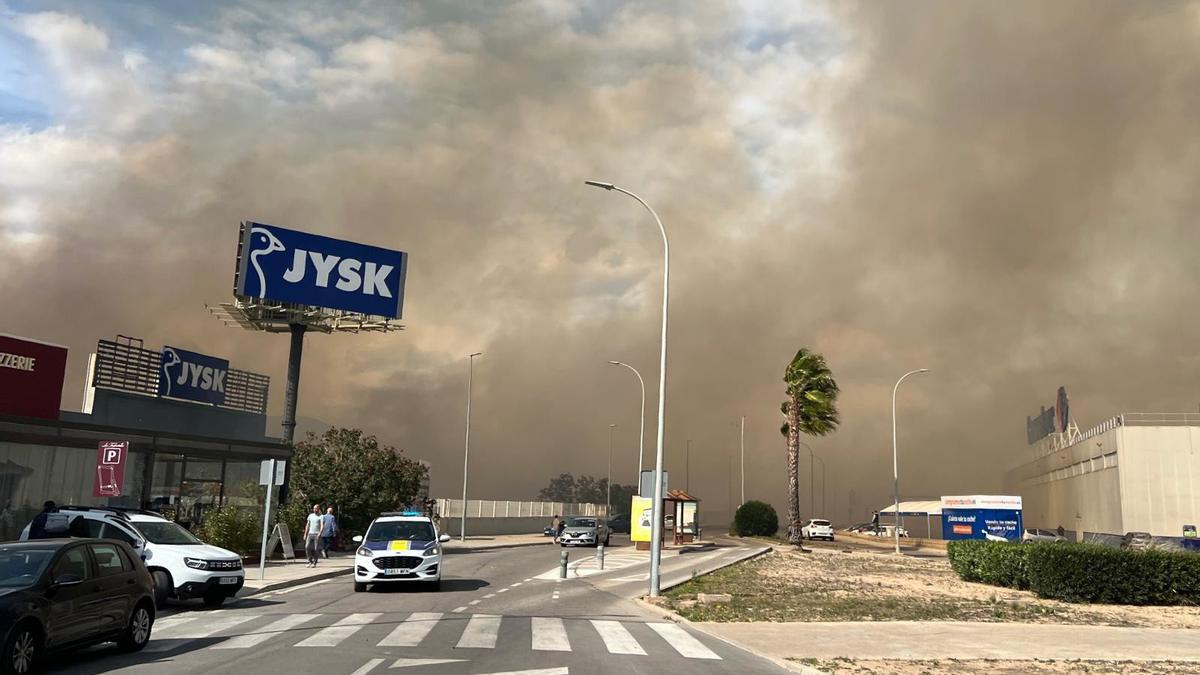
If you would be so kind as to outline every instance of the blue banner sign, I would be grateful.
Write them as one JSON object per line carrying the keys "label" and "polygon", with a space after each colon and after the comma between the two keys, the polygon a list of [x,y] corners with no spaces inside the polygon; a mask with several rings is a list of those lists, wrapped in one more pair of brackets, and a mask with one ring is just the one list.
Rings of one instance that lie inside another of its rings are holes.
{"label": "blue banner sign", "polygon": [[942,517],[943,531],[943,539],[949,540],[970,539],[983,539],[1016,541],[1020,539],[1022,531],[1022,512],[1018,510],[984,509],[943,509]]}
{"label": "blue banner sign", "polygon": [[165,345],[161,353],[158,395],[219,405],[225,402],[225,385],[230,363],[226,360]]}
{"label": "blue banner sign", "polygon": [[401,318],[407,262],[407,253],[246,221],[243,225],[241,256],[235,292],[239,295],[262,299],[341,310],[391,318]]}

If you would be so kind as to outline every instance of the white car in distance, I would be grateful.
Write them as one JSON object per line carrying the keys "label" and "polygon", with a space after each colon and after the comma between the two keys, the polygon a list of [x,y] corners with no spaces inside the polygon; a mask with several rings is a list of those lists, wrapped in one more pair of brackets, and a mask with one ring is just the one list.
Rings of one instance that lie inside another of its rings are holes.
{"label": "white car in distance", "polygon": [[802,527],[801,532],[803,538],[810,539],[826,539],[830,541],[834,541],[834,532],[830,521],[822,519],[808,519]]}

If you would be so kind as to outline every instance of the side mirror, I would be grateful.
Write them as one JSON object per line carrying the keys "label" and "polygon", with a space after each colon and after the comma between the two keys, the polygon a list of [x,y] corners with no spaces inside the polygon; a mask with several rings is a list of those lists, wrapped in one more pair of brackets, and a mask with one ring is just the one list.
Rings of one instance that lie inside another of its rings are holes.
{"label": "side mirror", "polygon": [[356,536],[352,537],[352,541],[356,543],[360,543],[364,540],[362,535],[354,535]]}
{"label": "side mirror", "polygon": [[68,573],[60,575],[53,580],[53,586],[58,587],[67,587],[77,585],[82,583],[83,579],[77,575]]}
{"label": "side mirror", "polygon": [[444,533],[439,536],[439,543],[445,543],[451,541],[450,534]]}

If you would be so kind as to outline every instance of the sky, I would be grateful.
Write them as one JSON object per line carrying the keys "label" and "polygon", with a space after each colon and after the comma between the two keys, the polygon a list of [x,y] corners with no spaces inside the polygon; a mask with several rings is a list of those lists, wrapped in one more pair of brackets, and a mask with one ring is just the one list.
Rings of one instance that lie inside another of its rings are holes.
{"label": "sky", "polygon": [[826,465],[824,504],[816,471],[816,515],[856,522],[891,498],[891,393],[898,376],[917,367],[931,372],[904,381],[898,402],[901,490],[909,498],[1002,492],[1005,472],[1029,457],[1024,422],[1066,385],[1076,420],[1085,429],[1121,412],[1184,412],[1200,406],[1196,256],[1200,169],[1200,4],[1193,2],[624,3],[533,0],[506,2],[0,2],[0,330],[71,347],[63,407],[78,409],[86,359],[98,339],[122,334],[229,358],[233,366],[272,376],[271,413],[281,412],[288,338],[224,326],[205,307],[230,300],[238,222],[253,220],[406,251],[410,254],[402,333],[307,336],[299,415],[362,429],[432,464],[433,492],[453,497],[461,486],[468,353],[476,351],[470,492],[479,498],[529,498],[559,472],[605,474],[609,424],[617,424],[613,479],[631,484],[636,471],[639,390],[634,375],[607,362],[620,359],[640,369],[647,382],[647,465],[655,442],[662,271],[662,240],[647,212],[624,195],[585,187],[584,179],[611,181],[643,196],[662,215],[672,246],[665,447],[672,487],[688,487],[714,515],[740,499],[737,420],[746,417],[745,496],[784,506],[786,450],[779,430],[784,368],[800,346],[823,353],[842,388],[840,430],[807,442]]}

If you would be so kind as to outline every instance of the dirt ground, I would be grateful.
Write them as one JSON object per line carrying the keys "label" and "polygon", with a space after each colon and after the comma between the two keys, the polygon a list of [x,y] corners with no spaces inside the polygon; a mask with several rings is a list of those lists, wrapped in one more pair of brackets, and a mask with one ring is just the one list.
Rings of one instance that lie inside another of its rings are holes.
{"label": "dirt ground", "polygon": [[799,662],[809,667],[836,675],[1023,675],[1030,673],[1051,675],[1083,673],[1101,675],[1128,675],[1193,674],[1200,671],[1200,663],[1167,662],[1095,661],[1063,660],[1059,661],[1032,660],[948,660],[934,661],[912,660],[839,660],[807,660]]}
{"label": "dirt ground", "polygon": [[[665,593],[674,610],[693,621],[842,621],[933,620],[1026,622],[1174,628],[1200,628],[1200,607],[1152,607],[1075,604],[1039,599],[1033,593],[961,581],[944,557],[926,558],[895,556],[888,552],[834,545],[813,548],[808,553],[778,545],[775,552],[692,581]],[[698,593],[730,593],[732,602],[709,605],[692,603]],[[1200,672],[1200,664],[1188,664],[1189,670],[1051,670],[1047,672]],[[844,672],[899,672],[886,670],[848,670]],[[988,673],[1006,672],[993,665],[988,667]],[[943,671],[917,669],[913,673]]]}

